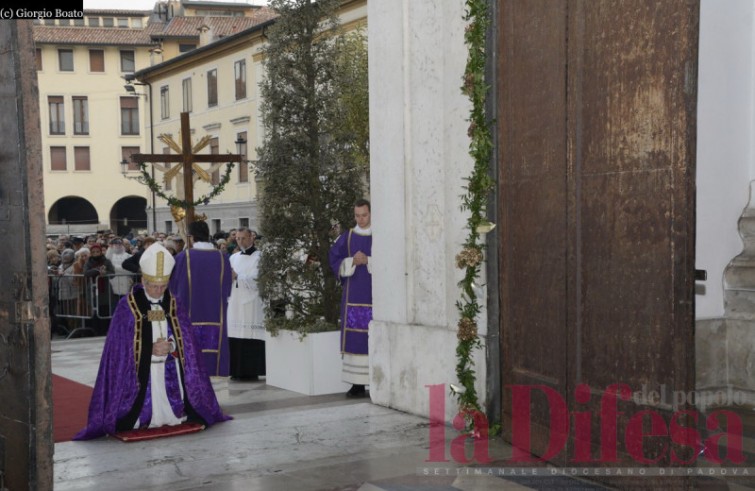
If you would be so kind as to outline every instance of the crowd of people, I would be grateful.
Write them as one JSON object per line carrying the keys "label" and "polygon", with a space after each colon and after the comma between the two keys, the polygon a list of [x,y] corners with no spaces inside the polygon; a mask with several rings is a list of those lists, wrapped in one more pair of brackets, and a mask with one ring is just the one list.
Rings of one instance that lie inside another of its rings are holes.
{"label": "crowd of people", "polygon": [[[256,247],[257,233],[245,227],[211,236],[206,221],[188,223],[186,248],[182,238],[161,233],[120,237],[108,231],[84,237],[48,239],[51,326],[58,326],[60,319],[89,321],[88,330],[107,336],[89,410],[87,426],[74,438],[84,440],[138,430],[178,427],[179,432],[203,428],[228,419],[218,405],[210,378],[256,379],[265,373],[264,343],[254,331],[263,329],[264,311],[257,283],[261,253]],[[347,397],[366,397],[369,380],[368,330],[372,314],[372,239],[370,202],[358,199],[353,209],[356,226],[339,235],[329,252],[329,264],[342,286],[340,321],[341,332],[342,380],[352,385]]]}
{"label": "crowd of people", "polygon": [[[83,236],[63,235],[47,238],[47,261],[50,291],[51,332],[66,336],[78,328],[85,328],[80,332],[105,336],[113,312],[120,298],[129,293],[133,284],[139,282],[139,260],[144,252],[151,244],[159,243],[174,256],[184,250],[186,241],[180,236],[157,232],[150,234],[128,234],[120,236],[109,230]],[[211,237],[211,242],[215,248],[229,255],[238,250],[236,239],[237,229],[232,229],[228,232],[218,232]]]}

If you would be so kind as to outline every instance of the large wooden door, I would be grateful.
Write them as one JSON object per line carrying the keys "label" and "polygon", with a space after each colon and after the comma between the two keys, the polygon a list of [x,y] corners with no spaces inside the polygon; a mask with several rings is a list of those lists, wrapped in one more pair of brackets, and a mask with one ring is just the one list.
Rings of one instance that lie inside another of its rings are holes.
{"label": "large wooden door", "polygon": [[[604,391],[613,384],[625,383],[635,391],[688,391],[694,389],[694,175],[698,1],[503,0],[499,13],[498,119],[500,148],[500,283],[504,435],[510,439],[519,428],[512,427],[512,415],[519,401],[512,401],[512,385],[540,387],[530,391],[531,449],[537,456],[545,454],[551,441],[553,400],[546,398],[548,390],[564,399],[568,411],[590,411],[597,416]],[[616,437],[620,456],[623,452],[623,430],[627,419],[640,409],[629,401],[620,403]],[[550,459],[563,465],[574,461],[574,429],[571,425],[567,449]],[[646,439],[644,453],[652,458],[664,448],[662,439]],[[593,451],[605,438],[593,417]],[[674,408],[662,402],[649,408],[668,417]],[[589,386],[589,400],[575,400],[575,388]]]}
{"label": "large wooden door", "polygon": [[39,106],[31,20],[4,20],[0,35],[0,115],[0,133],[2,140],[0,160],[0,254],[3,258],[0,287],[0,489],[21,490],[48,490],[53,488],[53,454],[50,355],[50,331],[47,308],[46,246],[44,232],[44,217]]}

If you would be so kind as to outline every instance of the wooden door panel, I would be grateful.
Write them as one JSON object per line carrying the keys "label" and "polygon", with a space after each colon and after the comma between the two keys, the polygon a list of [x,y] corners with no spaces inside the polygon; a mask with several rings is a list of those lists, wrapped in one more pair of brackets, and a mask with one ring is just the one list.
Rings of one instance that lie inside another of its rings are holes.
{"label": "wooden door panel", "polygon": [[628,2],[576,0],[570,2],[568,77],[570,161],[570,194],[575,196],[572,210],[574,262],[572,280],[578,284],[574,328],[579,335],[572,351],[570,380],[600,389],[611,383],[626,382],[638,391],[644,383],[652,390],[664,384],[667,390],[693,390],[694,359],[692,297],[694,206],[694,131],[695,92],[690,68],[696,65],[698,7],[695,2]]}
{"label": "wooden door panel", "polygon": [[[558,252],[559,245],[565,246],[566,231],[563,208],[551,204],[564,202],[565,196],[564,177],[534,180],[528,179],[512,183],[510,190],[512,198],[511,217],[508,232],[517,239],[508,252],[513,260],[508,265],[509,278],[518,292],[528,292],[526,302],[521,301],[508,305],[506,311],[512,324],[520,327],[521,336],[512,339],[510,347],[512,351],[511,361],[513,369],[530,379],[530,383],[562,384],[565,375],[564,364],[566,359],[564,345],[553,341],[564,340],[565,312],[565,301],[564,288],[566,276],[563,248]],[[539,217],[538,224],[530,223],[527,218],[533,214]]]}
{"label": "wooden door panel", "polygon": [[613,383],[624,382],[637,389],[651,381],[672,385],[669,357],[672,340],[668,333],[673,320],[673,259],[670,236],[672,207],[668,172],[604,174],[583,179],[581,195],[580,260],[580,344],[576,347],[579,357],[573,360],[577,365],[576,383],[586,383],[595,388],[604,388]]}
{"label": "wooden door panel", "polygon": [[[694,386],[694,180],[696,71],[699,1],[504,0],[499,11],[499,165],[501,234],[499,243],[504,436],[511,437],[512,400],[507,385],[540,384],[553,388],[565,399],[570,410],[596,410],[606,387],[623,382],[635,390],[692,390]],[[540,454],[549,440],[549,407],[545,398],[534,397],[531,406],[533,453]],[[627,417],[642,408],[623,402],[616,433],[622,436]],[[574,388],[587,383],[593,396],[587,403],[575,401]],[[664,447],[662,440],[648,441],[648,457]],[[599,444],[600,432],[593,431],[593,445]],[[560,454],[554,461],[565,462],[569,457]],[[669,414],[670,406],[654,407]]]}
{"label": "wooden door panel", "polygon": [[[503,3],[503,20],[508,30],[516,34],[503,46],[500,71],[509,75],[500,80],[505,87],[502,97],[506,99],[507,114],[500,121],[503,160],[500,167],[501,194],[512,197],[502,202],[500,216],[502,236],[499,253],[502,259],[501,308],[503,331],[505,385],[544,385],[562,393],[565,389],[566,362],[565,295],[566,264],[564,252],[567,246],[565,205],[566,193],[566,170],[563,164],[566,150],[565,89],[565,4],[544,0],[519,0]],[[532,447],[543,452],[548,443],[549,410],[539,399],[543,394],[534,394],[532,406]],[[503,389],[504,428],[511,439],[511,406],[510,391]]]}

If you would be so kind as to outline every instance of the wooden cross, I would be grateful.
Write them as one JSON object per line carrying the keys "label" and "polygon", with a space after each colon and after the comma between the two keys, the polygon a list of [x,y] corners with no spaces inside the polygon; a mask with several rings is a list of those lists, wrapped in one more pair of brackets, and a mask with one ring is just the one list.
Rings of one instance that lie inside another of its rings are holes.
{"label": "wooden cross", "polygon": [[220,163],[235,162],[241,164],[245,162],[244,156],[237,154],[193,154],[192,149],[189,116],[188,112],[181,112],[181,154],[131,154],[131,161],[138,164],[145,163],[182,163],[184,188],[184,199],[187,204],[186,213],[184,218],[186,227],[194,221],[193,190],[193,184],[194,164],[199,162],[210,163]]}

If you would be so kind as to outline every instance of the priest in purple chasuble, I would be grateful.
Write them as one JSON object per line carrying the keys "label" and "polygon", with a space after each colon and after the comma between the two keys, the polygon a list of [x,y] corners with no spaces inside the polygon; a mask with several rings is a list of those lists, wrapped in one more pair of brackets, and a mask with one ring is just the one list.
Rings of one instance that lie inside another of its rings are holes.
{"label": "priest in purple chasuble", "polygon": [[204,355],[206,369],[210,376],[218,376],[225,377],[229,375],[229,351],[226,314],[228,298],[231,292],[232,280],[232,272],[227,254],[217,250],[210,241],[209,226],[203,221],[196,221],[189,224],[188,231],[191,246],[175,256],[176,264],[169,285],[170,291],[187,307],[194,332]]}
{"label": "priest in purple chasuble", "polygon": [[357,200],[354,210],[356,226],[339,236],[329,252],[330,266],[342,285],[342,296],[340,316],[341,336],[341,350],[343,358],[342,380],[353,385],[346,395],[350,397],[366,397],[366,387],[369,383],[368,335],[369,323],[372,319],[372,287],[371,278],[372,260],[371,255],[372,237],[370,219],[370,203],[366,200]]}
{"label": "priest in purple chasuble", "polygon": [[194,422],[207,426],[230,419],[219,406],[208,375],[205,370],[201,350],[193,334],[188,317],[181,304],[167,289],[170,273],[174,260],[169,251],[159,244],[154,244],[141,256],[142,285],[136,285],[129,294],[121,298],[114,313],[103,349],[98,373],[89,408],[87,426],[75,436],[74,440],[87,440],[128,430],[180,425],[185,422]]}

